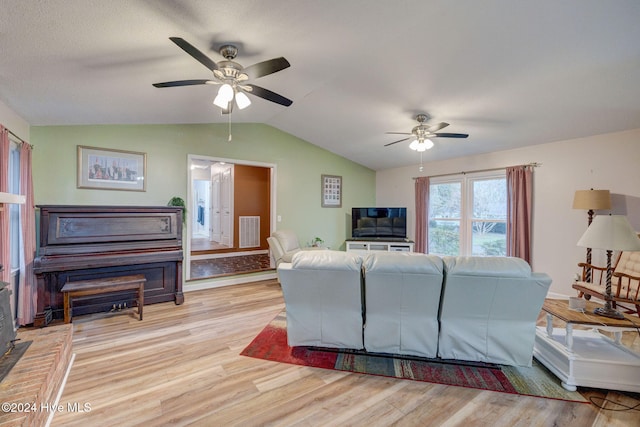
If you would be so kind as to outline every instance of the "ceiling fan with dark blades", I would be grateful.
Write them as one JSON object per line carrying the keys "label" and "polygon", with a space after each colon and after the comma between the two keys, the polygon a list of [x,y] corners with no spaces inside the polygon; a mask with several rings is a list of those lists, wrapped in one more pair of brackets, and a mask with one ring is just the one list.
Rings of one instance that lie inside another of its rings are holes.
{"label": "ceiling fan with dark blades", "polygon": [[160,88],[199,85],[209,84],[214,85],[222,85],[213,103],[221,108],[224,113],[229,113],[233,110],[234,98],[239,109],[249,106],[251,102],[245,94],[250,94],[287,107],[293,103],[290,99],[262,87],[247,83],[248,81],[274,73],[290,67],[290,63],[283,57],[276,58],[251,65],[246,68],[234,61],[238,51],[234,45],[223,45],[219,52],[225,59],[217,63],[184,39],[177,37],[170,37],[170,40],[203,65],[213,73],[213,79],[193,79],[154,83],[154,87]]}
{"label": "ceiling fan with dark blades", "polygon": [[408,140],[413,140],[409,147],[418,151],[424,151],[433,147],[433,143],[429,138],[466,138],[470,135],[459,133],[440,133],[438,131],[450,125],[444,122],[439,123],[429,126],[425,124],[429,117],[425,114],[419,114],[415,117],[419,124],[413,128],[410,133],[402,132],[386,132],[387,134],[404,135],[410,135],[407,137],[384,145],[389,146]]}

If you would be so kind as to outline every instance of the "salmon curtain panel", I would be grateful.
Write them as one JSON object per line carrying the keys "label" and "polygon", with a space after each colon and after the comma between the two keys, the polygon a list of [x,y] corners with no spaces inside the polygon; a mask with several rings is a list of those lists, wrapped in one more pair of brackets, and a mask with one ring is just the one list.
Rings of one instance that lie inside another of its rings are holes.
{"label": "salmon curtain panel", "polygon": [[26,325],[33,322],[37,309],[37,291],[36,280],[33,271],[33,262],[35,254],[36,231],[35,228],[35,209],[32,174],[32,146],[24,141],[20,148],[20,193],[26,196],[26,200],[25,204],[20,206],[21,236],[20,279],[18,288],[17,320],[19,325]]}
{"label": "salmon curtain panel", "polygon": [[[35,208],[32,177],[32,146],[23,141],[19,143],[20,162],[19,167],[20,194],[25,195],[26,203],[20,206],[20,252],[19,256],[20,262],[20,270],[16,293],[17,293],[16,318],[18,325],[26,325],[32,323],[36,312],[37,292],[35,277],[33,273],[33,262],[35,255]],[[0,279],[5,282],[11,283],[10,209],[6,207],[0,213],[0,264],[4,265],[4,270],[1,274]],[[9,130],[0,124],[0,192],[9,192],[9,180],[10,150]]]}
{"label": "salmon curtain panel", "polygon": [[[0,274],[0,280],[4,282],[10,282],[10,273],[11,267],[9,231],[10,227],[9,220],[9,209],[5,207],[6,208],[0,211],[0,265],[4,266],[4,270]],[[0,192],[9,192],[9,160],[10,152],[9,131],[0,124]]]}
{"label": "salmon curtain panel", "polygon": [[532,208],[533,166],[527,165],[523,165],[506,168],[507,194],[507,243],[506,248],[507,252],[507,256],[519,257],[531,264],[531,246]]}
{"label": "salmon curtain panel", "polygon": [[430,182],[429,177],[420,177],[415,179],[415,199],[416,221],[415,244],[415,252],[422,253],[428,253],[428,217],[429,195],[429,190]]}

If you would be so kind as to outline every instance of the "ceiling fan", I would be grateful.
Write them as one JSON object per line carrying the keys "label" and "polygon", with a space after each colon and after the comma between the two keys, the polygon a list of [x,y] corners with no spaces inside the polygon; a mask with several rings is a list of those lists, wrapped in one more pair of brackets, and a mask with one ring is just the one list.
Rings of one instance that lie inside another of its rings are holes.
{"label": "ceiling fan", "polygon": [[419,114],[415,117],[419,124],[413,128],[410,133],[400,132],[386,132],[387,134],[408,135],[410,136],[384,145],[389,146],[404,141],[414,139],[408,147],[414,150],[421,152],[425,151],[433,147],[434,145],[430,138],[467,138],[469,134],[453,133],[444,133],[436,132],[448,126],[448,123],[442,122],[434,125],[428,126],[424,123],[430,118],[425,114]]}
{"label": "ceiling fan", "polygon": [[238,51],[237,47],[229,44],[221,46],[219,52],[225,59],[218,62],[214,61],[191,44],[180,37],[170,37],[170,40],[203,65],[213,73],[213,79],[197,79],[172,81],[152,84],[158,88],[198,85],[208,84],[221,86],[213,103],[221,108],[223,113],[231,113],[235,101],[239,109],[245,108],[252,103],[246,94],[250,94],[287,107],[293,104],[291,100],[281,95],[259,86],[245,82],[277,72],[289,67],[290,63],[283,57],[276,58],[244,67],[234,61]]}

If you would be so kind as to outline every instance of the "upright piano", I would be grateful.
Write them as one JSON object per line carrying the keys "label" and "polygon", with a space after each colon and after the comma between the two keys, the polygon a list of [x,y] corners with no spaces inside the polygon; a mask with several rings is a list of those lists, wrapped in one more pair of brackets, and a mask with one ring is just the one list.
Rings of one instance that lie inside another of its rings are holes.
{"label": "upright piano", "polygon": [[[146,277],[144,298],[145,304],[173,301],[177,304],[182,304],[184,300],[182,289],[182,266],[183,254],[182,243],[183,211],[180,207],[128,206],[95,206],[39,205],[39,245],[33,268],[37,279],[37,311],[33,326],[45,326],[53,319],[63,319],[63,296],[60,289],[69,281],[74,281],[142,274]],[[124,292],[120,294],[100,295],[74,301],[74,315],[78,315],[112,310],[115,307],[131,307],[135,300],[135,292]]]}

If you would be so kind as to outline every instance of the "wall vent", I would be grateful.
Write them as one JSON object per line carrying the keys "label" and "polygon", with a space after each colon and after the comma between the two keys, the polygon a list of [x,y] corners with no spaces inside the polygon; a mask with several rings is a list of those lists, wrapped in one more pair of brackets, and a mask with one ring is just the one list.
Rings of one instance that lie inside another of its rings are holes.
{"label": "wall vent", "polygon": [[239,216],[239,248],[247,248],[260,247],[260,216]]}

